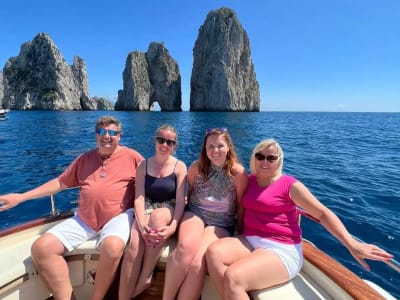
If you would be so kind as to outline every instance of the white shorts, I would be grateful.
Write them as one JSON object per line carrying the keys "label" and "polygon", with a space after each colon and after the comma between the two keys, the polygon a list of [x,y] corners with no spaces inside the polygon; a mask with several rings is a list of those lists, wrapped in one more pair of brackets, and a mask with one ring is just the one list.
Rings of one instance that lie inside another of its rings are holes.
{"label": "white shorts", "polygon": [[301,243],[297,244],[285,244],[281,243],[257,236],[246,236],[246,238],[251,245],[255,249],[267,249],[273,252],[278,255],[286,267],[289,275],[289,279],[293,278],[299,273],[303,263],[302,247]]}
{"label": "white shorts", "polygon": [[83,243],[93,238],[100,236],[96,248],[100,245],[106,236],[116,236],[122,239],[126,245],[130,236],[130,232],[133,219],[133,208],[131,208],[109,220],[100,231],[96,232],[78,217],[77,213],[72,217],[58,224],[46,232],[48,232],[56,236],[64,245],[70,252]]}

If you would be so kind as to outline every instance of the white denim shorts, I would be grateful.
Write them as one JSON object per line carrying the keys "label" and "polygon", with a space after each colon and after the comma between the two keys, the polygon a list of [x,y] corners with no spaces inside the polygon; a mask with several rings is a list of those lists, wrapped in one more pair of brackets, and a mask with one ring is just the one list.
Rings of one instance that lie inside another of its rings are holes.
{"label": "white denim shorts", "polygon": [[289,279],[293,278],[299,273],[303,263],[302,247],[301,243],[297,244],[285,244],[281,243],[257,236],[246,236],[246,238],[251,245],[255,249],[267,249],[277,254],[280,258],[286,267],[289,275]]}
{"label": "white denim shorts", "polygon": [[47,233],[50,233],[56,236],[64,245],[70,252],[83,243],[95,237],[100,236],[99,240],[95,247],[98,247],[106,236],[116,236],[122,239],[126,245],[130,236],[130,232],[133,219],[133,208],[132,208],[114,217],[104,225],[100,231],[96,232],[84,222],[80,219],[77,213],[71,218],[64,221],[51,228]]}

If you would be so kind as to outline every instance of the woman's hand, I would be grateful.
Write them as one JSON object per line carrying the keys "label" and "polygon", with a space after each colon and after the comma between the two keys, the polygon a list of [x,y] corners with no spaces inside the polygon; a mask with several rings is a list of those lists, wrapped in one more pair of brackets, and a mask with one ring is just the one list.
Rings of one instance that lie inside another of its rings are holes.
{"label": "woman's hand", "polygon": [[174,234],[176,230],[176,225],[166,225],[159,228],[155,229],[152,230],[151,235],[150,242],[153,247],[156,247],[160,245],[160,244],[164,244],[168,238]]}
{"label": "woman's hand", "polygon": [[373,244],[369,244],[358,241],[354,238],[350,245],[349,243],[348,249],[354,258],[363,266],[365,270],[370,271],[370,266],[366,263],[365,259],[380,261],[388,261],[394,257],[393,255],[389,253],[377,246]]}
{"label": "woman's hand", "polygon": [[153,247],[156,239],[156,232],[152,228],[145,224],[140,232],[142,237],[145,242],[146,246]]}

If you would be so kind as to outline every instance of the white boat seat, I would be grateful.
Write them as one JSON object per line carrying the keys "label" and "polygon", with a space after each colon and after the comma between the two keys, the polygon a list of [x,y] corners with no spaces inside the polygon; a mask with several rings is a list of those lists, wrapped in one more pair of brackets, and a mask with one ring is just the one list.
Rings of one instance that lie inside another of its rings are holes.
{"label": "white boat seat", "polygon": [[20,279],[22,281],[24,276],[28,276],[30,277],[36,275],[36,269],[33,263],[31,256],[30,250],[30,246],[36,239],[36,237],[32,237],[12,244],[12,246],[8,245],[0,245],[2,248],[2,256],[0,262],[0,268],[2,275],[0,278],[0,287],[3,287],[11,281]]}
{"label": "white boat seat", "polygon": [[[79,246],[74,250],[66,255],[67,256],[81,254],[98,254],[98,252],[96,248],[95,247],[98,241],[98,238],[95,238],[88,241],[84,243]],[[160,264],[166,264],[168,257],[173,248],[176,246],[176,239],[174,238],[170,238],[172,239],[169,239],[164,247],[160,260]]]}

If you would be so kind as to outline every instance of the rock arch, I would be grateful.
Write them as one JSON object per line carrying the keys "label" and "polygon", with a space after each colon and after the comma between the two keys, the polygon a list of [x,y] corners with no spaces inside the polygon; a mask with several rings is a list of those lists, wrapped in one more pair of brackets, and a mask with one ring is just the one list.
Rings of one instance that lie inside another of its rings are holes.
{"label": "rock arch", "polygon": [[182,100],[181,91],[181,78],[178,65],[174,59],[170,56],[168,51],[162,43],[156,43],[154,42],[149,45],[148,51],[145,53],[138,51],[131,52],[128,56],[123,74],[123,90],[118,91],[118,98],[115,106],[115,110],[149,111],[156,100],[162,111],[181,111]]}

